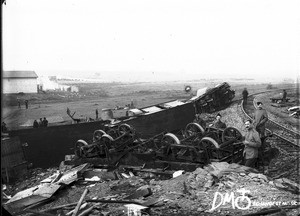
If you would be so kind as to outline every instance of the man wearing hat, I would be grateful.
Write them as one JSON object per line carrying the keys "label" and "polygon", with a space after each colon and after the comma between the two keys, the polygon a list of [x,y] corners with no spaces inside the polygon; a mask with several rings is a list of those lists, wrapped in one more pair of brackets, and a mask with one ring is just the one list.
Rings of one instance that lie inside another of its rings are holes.
{"label": "man wearing hat", "polygon": [[261,139],[262,138],[265,136],[265,125],[268,120],[268,116],[266,111],[267,110],[263,109],[263,105],[262,102],[257,102],[257,108],[254,114],[254,123],[253,123],[256,130],[259,134]]}
{"label": "man wearing hat", "polygon": [[222,117],[220,113],[218,113],[216,117],[216,119],[213,124],[212,126],[215,128],[220,129],[225,129],[226,128],[226,124],[225,123],[221,121],[221,117]]}
{"label": "man wearing hat", "polygon": [[245,121],[245,126],[246,130],[245,139],[243,142],[244,146],[245,145],[243,153],[244,157],[244,165],[249,167],[253,167],[254,169],[255,164],[257,161],[258,157],[259,149],[261,146],[261,140],[258,133],[254,128],[250,119],[249,119]]}

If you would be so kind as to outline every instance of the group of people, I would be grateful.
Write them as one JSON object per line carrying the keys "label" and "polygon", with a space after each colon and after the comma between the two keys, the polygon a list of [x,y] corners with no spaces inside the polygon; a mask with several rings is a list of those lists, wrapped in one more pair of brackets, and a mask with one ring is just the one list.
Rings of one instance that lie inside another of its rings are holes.
{"label": "group of people", "polygon": [[243,142],[245,146],[243,154],[244,156],[244,165],[250,167],[255,167],[256,164],[259,156],[259,152],[260,148],[262,145],[265,138],[265,128],[266,123],[268,120],[268,115],[266,111],[263,107],[263,106],[262,102],[257,102],[257,108],[254,113],[253,120],[253,122],[251,119],[247,119],[244,123],[245,123],[246,133],[244,138],[245,138]]}
{"label": "group of people", "polygon": [[[262,102],[257,102],[257,108],[255,112],[253,117],[253,121],[250,119],[248,119],[244,122],[246,131],[243,143],[245,147],[244,148],[243,154],[244,158],[244,165],[250,167],[255,167],[257,161],[259,156],[259,150],[265,138],[265,127],[266,123],[268,120],[268,115],[266,111],[263,107],[263,106]],[[226,125],[221,119],[222,117],[220,113],[218,113],[215,120],[211,125],[210,123],[209,127],[213,127],[215,128],[224,130],[227,126]],[[195,121],[200,124],[200,125],[205,127],[205,122],[202,122],[198,119],[202,119],[197,115]]]}
{"label": "group of people", "polygon": [[45,116],[44,119],[40,118],[39,122],[36,120],[34,120],[33,127],[34,128],[47,127],[48,125],[48,121]]}
{"label": "group of people", "polygon": [[[28,109],[28,105],[29,101],[27,100],[24,101],[25,104],[25,108]],[[18,108],[21,109],[21,102],[22,101],[18,100]]]}

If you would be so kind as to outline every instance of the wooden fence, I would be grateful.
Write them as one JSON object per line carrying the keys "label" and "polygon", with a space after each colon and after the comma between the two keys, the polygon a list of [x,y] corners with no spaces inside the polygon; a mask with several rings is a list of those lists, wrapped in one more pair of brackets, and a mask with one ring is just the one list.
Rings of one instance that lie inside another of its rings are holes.
{"label": "wooden fence", "polygon": [[3,181],[8,183],[16,179],[21,177],[25,174],[27,173],[27,162],[25,159],[25,157],[22,145],[18,137],[2,137],[1,140],[1,173],[2,179]]}

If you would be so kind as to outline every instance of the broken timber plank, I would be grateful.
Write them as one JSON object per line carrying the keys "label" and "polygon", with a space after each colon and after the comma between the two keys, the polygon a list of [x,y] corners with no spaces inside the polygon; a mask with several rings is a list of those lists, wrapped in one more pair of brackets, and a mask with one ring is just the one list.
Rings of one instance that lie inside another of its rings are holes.
{"label": "broken timber plank", "polygon": [[72,206],[77,205],[77,202],[75,202],[73,203],[67,204],[58,206],[48,209],[43,210],[40,212],[45,212],[57,210],[65,207],[69,207]]}
{"label": "broken timber plank", "polygon": [[88,192],[88,189],[86,188],[83,193],[79,201],[78,202],[78,203],[72,215],[73,216],[77,216],[77,214],[81,205],[83,201],[83,200]]}
{"label": "broken timber plank", "polygon": [[143,205],[140,203],[135,201],[127,200],[111,200],[97,199],[93,200],[89,199],[91,200],[86,200],[86,202],[92,202],[99,203],[97,202],[106,203],[117,203],[128,204],[132,204]]}
{"label": "broken timber plank", "polygon": [[79,216],[84,216],[89,214],[94,208],[94,206],[91,206],[91,207],[87,209],[78,215]]}

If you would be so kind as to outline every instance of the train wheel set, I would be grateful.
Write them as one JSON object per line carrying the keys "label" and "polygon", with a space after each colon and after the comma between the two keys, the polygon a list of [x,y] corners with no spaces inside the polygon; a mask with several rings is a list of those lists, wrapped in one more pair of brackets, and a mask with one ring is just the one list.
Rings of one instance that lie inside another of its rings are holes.
{"label": "train wheel set", "polygon": [[143,154],[147,154],[152,153],[152,160],[174,161],[181,162],[198,163],[205,164],[214,161],[240,162],[242,159],[242,155],[243,147],[241,139],[241,134],[236,128],[230,127],[223,130],[212,128],[204,128],[198,123],[193,122],[186,125],[186,126],[180,133],[176,134],[168,132],[163,132],[148,139],[143,139],[139,138],[133,127],[128,124],[121,124],[105,130],[96,130],[93,134],[93,140],[90,144],[83,140],[78,140],[75,145],[75,154],[77,158],[103,158],[109,160],[114,155],[121,155],[129,152]]}

